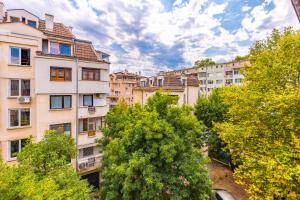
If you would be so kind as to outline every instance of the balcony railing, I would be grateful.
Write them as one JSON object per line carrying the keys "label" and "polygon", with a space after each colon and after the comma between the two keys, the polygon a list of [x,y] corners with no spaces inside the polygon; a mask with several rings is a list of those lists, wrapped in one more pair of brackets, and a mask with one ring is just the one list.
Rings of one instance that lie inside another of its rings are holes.
{"label": "balcony railing", "polygon": [[96,168],[100,167],[101,159],[101,154],[97,155],[95,155],[79,159],[78,160],[78,168],[79,172],[81,172],[93,170],[98,169]]}
{"label": "balcony railing", "polygon": [[96,131],[94,130],[90,130],[86,133],[88,133],[88,137],[94,137],[96,135]]}
{"label": "balcony railing", "polygon": [[88,109],[88,113],[90,114],[94,114],[96,111],[96,107],[94,106],[89,106]]}

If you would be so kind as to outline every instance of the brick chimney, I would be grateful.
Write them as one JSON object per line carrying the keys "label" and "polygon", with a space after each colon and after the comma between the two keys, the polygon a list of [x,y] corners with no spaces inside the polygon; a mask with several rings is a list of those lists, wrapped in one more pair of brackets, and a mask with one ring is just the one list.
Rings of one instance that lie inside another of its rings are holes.
{"label": "brick chimney", "polygon": [[53,31],[54,21],[54,16],[49,14],[45,14],[45,26],[46,30],[51,31]]}
{"label": "brick chimney", "polygon": [[3,22],[5,15],[5,7],[4,3],[0,1],[0,22]]}

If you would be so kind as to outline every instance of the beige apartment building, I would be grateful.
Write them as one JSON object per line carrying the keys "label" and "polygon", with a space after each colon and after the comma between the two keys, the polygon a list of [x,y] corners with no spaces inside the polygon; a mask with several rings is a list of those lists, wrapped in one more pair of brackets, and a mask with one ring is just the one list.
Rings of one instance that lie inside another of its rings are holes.
{"label": "beige apartment building", "polygon": [[128,104],[128,105],[132,105],[134,101],[133,98],[133,88],[138,86],[139,81],[143,78],[144,78],[139,71],[139,73],[131,73],[126,70],[123,71],[114,73],[113,73],[109,75],[109,79],[110,93],[108,97],[108,102],[110,106],[111,107],[112,107],[117,104],[120,100],[120,99],[124,99]]}
{"label": "beige apartment building", "polygon": [[96,145],[95,140],[102,137],[101,127],[105,127],[105,116],[109,109],[106,99],[109,92],[109,55],[95,50],[91,42],[77,39],[72,32],[72,28],[60,23],[54,22],[54,15],[45,14],[45,19],[41,19],[28,11],[23,9],[9,9],[5,11],[4,5],[0,1],[0,83],[1,87],[0,94],[0,137],[1,159],[9,163],[15,163],[17,153],[21,151],[25,144],[25,139],[31,136],[36,143],[43,138],[44,130],[55,130],[57,134],[69,134],[74,138],[78,149],[78,157],[71,162],[79,174],[86,177],[97,185],[99,177],[98,173],[94,173],[101,163],[101,152]]}
{"label": "beige apartment building", "polygon": [[163,73],[158,74],[160,75],[147,78],[142,78],[140,81],[138,86],[133,89],[133,95],[134,103],[139,103],[143,105],[147,102],[148,98],[153,95],[157,91],[162,91],[167,93],[173,96],[178,96],[179,100],[178,101],[178,105],[182,105],[185,104],[193,106],[196,102],[198,97],[199,84],[197,79],[191,76],[179,75],[166,75]]}

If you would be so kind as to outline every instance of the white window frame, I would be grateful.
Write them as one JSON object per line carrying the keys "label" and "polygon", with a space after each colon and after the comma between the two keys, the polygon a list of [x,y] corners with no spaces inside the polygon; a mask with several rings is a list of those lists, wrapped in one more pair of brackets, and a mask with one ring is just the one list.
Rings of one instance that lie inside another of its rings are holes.
{"label": "white window frame", "polygon": [[[21,92],[22,80],[29,80],[30,82],[30,97],[31,95],[31,80],[29,79],[9,79],[8,84],[8,97],[12,98],[16,98],[21,96]],[[19,81],[19,93],[18,91],[19,95],[17,96],[12,96],[11,93],[11,82],[12,80],[16,80]]]}
{"label": "white window frame", "polygon": [[[30,65],[31,63],[31,50],[30,48],[26,48],[13,46],[9,46],[9,64],[12,65],[26,66],[28,65],[21,65],[21,49],[26,49],[30,51],[29,60],[30,58]],[[12,63],[11,50],[11,48],[18,48],[19,50],[19,62],[18,64]]]}
{"label": "white window frame", "polygon": [[[9,109],[8,110],[8,129],[21,128],[26,128],[31,127],[31,125],[32,113],[31,108],[11,108]],[[29,110],[30,114],[29,123],[29,125],[23,126],[21,126],[21,111],[23,110]],[[11,124],[10,117],[10,111],[13,110],[18,110],[18,126],[15,126],[11,127],[10,124]]]}
{"label": "white window frame", "polygon": [[11,157],[11,142],[14,141],[18,141],[19,143],[19,153],[20,153],[22,149],[21,144],[21,140],[25,139],[27,138],[20,138],[22,139],[10,140],[7,142],[8,148],[7,147],[8,152],[7,150],[7,155],[8,161],[12,161],[17,160],[17,156],[15,157]]}

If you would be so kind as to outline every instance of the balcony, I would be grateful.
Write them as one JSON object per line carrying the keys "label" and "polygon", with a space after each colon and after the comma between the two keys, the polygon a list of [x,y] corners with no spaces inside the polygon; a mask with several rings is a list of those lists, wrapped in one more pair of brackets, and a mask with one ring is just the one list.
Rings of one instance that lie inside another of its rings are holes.
{"label": "balcony", "polygon": [[80,107],[78,111],[78,117],[81,118],[88,118],[92,117],[105,116],[109,109],[110,108],[106,105],[102,106],[98,106],[86,107]]}
{"label": "balcony", "polygon": [[99,168],[101,163],[101,159],[102,155],[100,154],[96,155],[95,155],[78,159],[78,169],[79,173],[84,173],[89,171],[93,171]]}
{"label": "balcony", "polygon": [[90,144],[95,143],[96,138],[97,139],[101,139],[103,136],[102,132],[100,131],[85,131],[87,132],[82,132],[79,134],[78,135],[78,146],[82,146]]}

